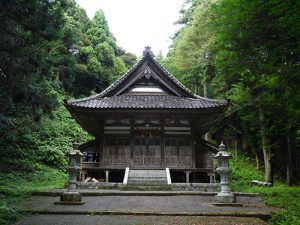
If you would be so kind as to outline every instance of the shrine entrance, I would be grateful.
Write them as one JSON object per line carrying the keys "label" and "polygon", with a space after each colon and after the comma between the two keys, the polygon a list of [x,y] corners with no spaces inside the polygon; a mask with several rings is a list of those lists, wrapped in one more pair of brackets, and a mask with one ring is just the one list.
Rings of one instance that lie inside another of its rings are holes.
{"label": "shrine entrance", "polygon": [[143,137],[135,137],[134,139],[133,160],[133,167],[136,168],[158,168],[161,164],[161,141],[160,137],[148,137],[148,138],[141,136]]}

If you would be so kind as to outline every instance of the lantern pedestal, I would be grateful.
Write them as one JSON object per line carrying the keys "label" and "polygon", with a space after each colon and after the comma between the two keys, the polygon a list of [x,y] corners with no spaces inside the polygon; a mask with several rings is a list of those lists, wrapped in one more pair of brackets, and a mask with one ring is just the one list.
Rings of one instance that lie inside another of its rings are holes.
{"label": "lantern pedestal", "polygon": [[231,193],[226,194],[222,193],[220,193],[216,195],[215,198],[216,202],[221,203],[236,203],[236,197]]}
{"label": "lantern pedestal", "polygon": [[221,187],[221,192],[218,193],[215,197],[216,202],[219,203],[223,203],[227,204],[230,203],[234,203],[236,202],[236,198],[230,190],[229,183],[228,184],[229,166],[229,160],[231,157],[230,153],[226,152],[225,150],[225,146],[222,142],[219,148],[219,152],[214,156],[218,161],[218,167],[215,171],[220,175],[221,181],[220,183]]}
{"label": "lantern pedestal", "polygon": [[66,155],[69,157],[69,163],[68,167],[69,175],[68,190],[62,194],[60,198],[60,202],[56,202],[53,204],[72,205],[81,205],[86,203],[82,201],[82,197],[80,193],[76,191],[75,192],[76,187],[77,179],[78,174],[81,169],[80,166],[80,160],[83,155],[79,150],[75,149],[70,152]]}
{"label": "lantern pedestal", "polygon": [[67,191],[62,194],[60,198],[60,202],[56,202],[53,204],[68,205],[81,205],[86,203],[82,201],[82,197],[80,193],[78,192],[71,192]]}

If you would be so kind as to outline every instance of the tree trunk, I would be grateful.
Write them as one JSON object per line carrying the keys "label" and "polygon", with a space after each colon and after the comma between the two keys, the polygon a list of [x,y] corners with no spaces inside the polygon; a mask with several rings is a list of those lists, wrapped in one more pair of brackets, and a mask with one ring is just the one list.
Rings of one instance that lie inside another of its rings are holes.
{"label": "tree trunk", "polygon": [[259,108],[259,117],[261,133],[262,143],[263,154],[264,158],[265,174],[265,182],[271,182],[272,180],[272,176],[271,178],[272,173],[271,156],[271,152],[270,141],[266,131],[264,113],[262,108]]}
{"label": "tree trunk", "polygon": [[243,131],[242,136],[242,151],[245,153],[249,152],[248,151],[248,146],[246,138],[246,136]]}
{"label": "tree trunk", "polygon": [[293,172],[292,155],[292,149],[291,151],[292,146],[291,139],[290,130],[287,136],[287,144],[286,161],[286,184],[290,186],[293,182]]}
{"label": "tree trunk", "polygon": [[[208,87],[209,83],[208,85],[208,80],[206,76],[208,75],[205,75],[203,79],[203,94],[205,98],[208,98]],[[211,140],[211,133],[209,130],[205,135],[204,140],[205,138],[205,140],[210,142]]]}
{"label": "tree trunk", "polygon": [[258,151],[255,152],[256,165],[256,169],[259,170],[260,169],[259,160]]}
{"label": "tree trunk", "polygon": [[208,80],[206,76],[204,76],[203,81],[203,94],[205,98],[208,98],[208,87],[209,83],[208,85]]}
{"label": "tree trunk", "polygon": [[199,90],[200,86],[199,81],[199,77],[197,76],[195,77],[195,81],[194,92],[198,95],[199,94]]}

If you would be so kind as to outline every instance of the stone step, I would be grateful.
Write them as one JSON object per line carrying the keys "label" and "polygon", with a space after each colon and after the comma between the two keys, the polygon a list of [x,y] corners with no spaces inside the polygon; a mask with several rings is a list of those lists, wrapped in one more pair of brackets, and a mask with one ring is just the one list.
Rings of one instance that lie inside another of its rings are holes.
{"label": "stone step", "polygon": [[129,178],[128,180],[129,182],[134,181],[142,182],[145,181],[153,181],[151,182],[159,181],[157,182],[164,181],[168,181],[164,178]]}
{"label": "stone step", "polygon": [[166,173],[165,170],[130,170],[129,173],[129,177],[166,177]]}
{"label": "stone step", "polygon": [[167,178],[165,170],[130,170],[128,176],[128,184],[141,185],[141,184],[150,186],[153,185],[167,185]]}

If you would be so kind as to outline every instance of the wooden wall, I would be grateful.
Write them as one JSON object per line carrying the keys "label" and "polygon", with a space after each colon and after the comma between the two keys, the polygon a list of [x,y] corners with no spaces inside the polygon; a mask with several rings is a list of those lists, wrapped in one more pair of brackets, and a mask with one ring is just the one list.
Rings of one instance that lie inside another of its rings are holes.
{"label": "wooden wall", "polygon": [[[193,142],[191,138],[183,138],[167,137],[161,140],[159,136],[146,138],[144,137],[138,137],[132,138],[129,136],[123,136],[119,137],[115,136],[108,136],[102,140],[104,141],[96,140],[80,146],[80,150],[87,153],[98,153],[99,157],[98,166],[102,168],[124,168],[128,166],[135,168],[163,168],[168,167],[172,169],[192,169],[194,164],[196,169],[213,170],[212,149],[200,141],[196,145],[194,158],[192,148]],[[164,154],[160,153],[164,150]]]}

